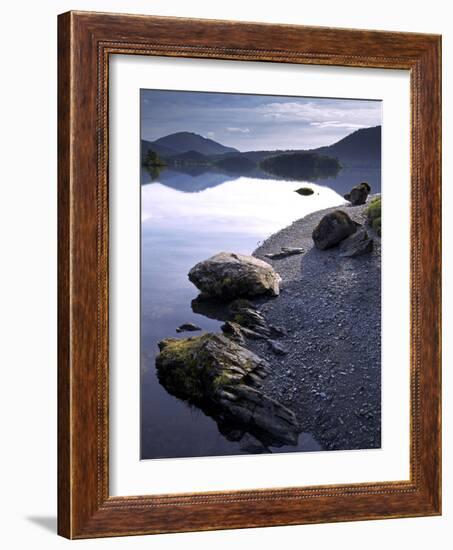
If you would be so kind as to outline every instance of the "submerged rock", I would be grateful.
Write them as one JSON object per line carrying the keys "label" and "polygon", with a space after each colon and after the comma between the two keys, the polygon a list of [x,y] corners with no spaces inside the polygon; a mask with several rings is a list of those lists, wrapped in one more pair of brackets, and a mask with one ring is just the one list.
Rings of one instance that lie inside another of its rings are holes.
{"label": "submerged rock", "polygon": [[202,331],[201,327],[198,326],[192,323],[185,323],[176,328],[177,333],[185,332]]}
{"label": "submerged rock", "polygon": [[352,188],[350,193],[344,195],[344,198],[348,201],[354,206],[359,205],[365,204],[369,193],[370,193],[371,189],[370,185],[366,182],[363,182],[358,185]]}
{"label": "submerged rock", "polygon": [[330,248],[334,246],[357,231],[357,225],[346,213],[341,210],[336,210],[325,215],[320,221],[313,231],[312,236],[316,248],[323,250]]}
{"label": "submerged rock", "polygon": [[355,257],[363,255],[372,252],[373,248],[373,240],[369,238],[367,231],[363,229],[358,230],[358,231],[347,238],[340,243],[340,256],[345,257]]}
{"label": "submerged rock", "polygon": [[314,193],[313,189],[307,187],[303,187],[298,189],[294,191],[303,196],[308,196],[314,194]]}
{"label": "submerged rock", "polygon": [[255,296],[265,294],[278,295],[281,278],[269,264],[251,256],[226,252],[220,252],[212,257],[197,264],[190,270],[188,275],[189,279],[201,292],[204,297],[222,300],[230,300],[243,296]]}
{"label": "submerged rock", "polygon": [[197,405],[222,424],[225,431],[225,424],[246,430],[266,445],[280,446],[286,444],[296,444],[300,429],[294,413],[276,401],[268,397],[259,389],[270,368],[269,364],[254,353],[223,335],[209,333],[204,335],[181,340],[175,339],[166,339],[159,343],[160,353],[155,360],[159,381],[171,394]]}

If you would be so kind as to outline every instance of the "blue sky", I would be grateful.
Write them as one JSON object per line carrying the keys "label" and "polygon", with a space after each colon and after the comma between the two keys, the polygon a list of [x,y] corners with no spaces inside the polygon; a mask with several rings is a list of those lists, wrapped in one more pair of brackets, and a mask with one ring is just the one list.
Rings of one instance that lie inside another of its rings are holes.
{"label": "blue sky", "polygon": [[152,141],[169,134],[182,131],[194,132],[241,151],[271,149],[307,149],[331,144],[360,128],[381,125],[381,102],[374,100],[339,99],[257,95],[170,91],[158,90],[141,90],[141,130],[142,138]]}

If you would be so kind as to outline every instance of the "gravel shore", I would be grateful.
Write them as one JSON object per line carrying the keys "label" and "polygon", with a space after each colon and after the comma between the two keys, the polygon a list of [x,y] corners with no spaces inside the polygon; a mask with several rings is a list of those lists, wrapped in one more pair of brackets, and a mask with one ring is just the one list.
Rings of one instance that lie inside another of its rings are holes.
{"label": "gravel shore", "polygon": [[[309,432],[325,450],[379,448],[381,444],[381,249],[380,238],[369,230],[369,234],[375,239],[373,253],[353,258],[340,257],[338,247],[324,251],[314,248],[311,235],[314,227],[326,213],[339,209],[344,210],[356,222],[364,224],[366,205],[353,207],[342,205],[311,214],[270,237],[254,252],[254,256],[270,263],[282,278],[281,294],[274,299],[256,301],[257,307],[265,316],[269,324],[282,328],[285,334],[277,340],[287,353],[283,355],[276,354],[263,341],[250,341],[247,346],[272,364],[272,373],[266,380],[263,391],[296,413],[303,432]],[[264,255],[279,252],[282,247],[301,247],[305,253],[280,259],[270,259]]]}

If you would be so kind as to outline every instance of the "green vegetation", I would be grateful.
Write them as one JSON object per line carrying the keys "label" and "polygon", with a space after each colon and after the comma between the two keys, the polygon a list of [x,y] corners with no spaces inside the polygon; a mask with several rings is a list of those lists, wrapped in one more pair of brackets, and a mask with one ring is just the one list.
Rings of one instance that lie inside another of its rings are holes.
{"label": "green vegetation", "polygon": [[242,326],[246,326],[247,324],[247,317],[243,314],[239,312],[235,314],[232,320],[234,322]]}
{"label": "green vegetation", "polygon": [[233,381],[232,380],[231,375],[227,374],[226,372],[222,372],[222,373],[213,378],[212,383],[213,389],[216,391],[224,389],[227,386],[231,385]]}
{"label": "green vegetation", "polygon": [[158,165],[156,166],[150,165],[146,168],[150,176],[152,182],[158,179],[162,170],[163,170],[165,166],[162,166]]}
{"label": "green vegetation", "polygon": [[166,163],[156,152],[152,150],[148,150],[148,151],[144,159],[143,163],[151,177],[151,181],[157,180],[159,176],[162,169],[166,167]]}
{"label": "green vegetation", "polygon": [[164,384],[168,391],[179,397],[193,401],[196,401],[203,398],[203,391],[202,382],[200,376],[200,359],[199,350],[201,345],[206,339],[206,335],[195,337],[180,340],[176,339],[170,339],[164,340],[165,345],[156,360],[159,378]]}
{"label": "green vegetation", "polygon": [[146,155],[144,161],[145,166],[150,167],[162,167],[166,166],[166,164],[155,151],[151,150],[149,150]]}
{"label": "green vegetation", "polygon": [[340,162],[335,158],[320,155],[312,153],[297,152],[272,156],[265,159],[260,164],[261,168],[271,174],[295,180],[299,180],[316,181],[317,179],[336,176],[341,168]]}
{"label": "green vegetation", "polygon": [[370,201],[367,211],[367,215],[369,222],[378,235],[381,236],[381,197],[376,197]]}
{"label": "green vegetation", "polygon": [[[213,393],[226,387],[237,383],[238,379],[237,375],[243,370],[252,370],[256,365],[241,356],[238,352],[239,348],[227,339],[223,340],[219,335],[209,333],[204,335],[182,339],[169,338],[159,342],[160,352],[156,359],[159,380],[170,393],[192,403],[199,403],[213,396]],[[243,360],[240,364],[239,359]]]}

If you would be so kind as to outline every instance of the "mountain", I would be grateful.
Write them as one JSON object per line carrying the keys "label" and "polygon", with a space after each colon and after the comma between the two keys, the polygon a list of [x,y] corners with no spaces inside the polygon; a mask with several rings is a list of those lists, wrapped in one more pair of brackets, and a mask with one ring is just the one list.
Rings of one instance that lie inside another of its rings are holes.
{"label": "mountain", "polygon": [[[166,136],[153,142],[142,140],[142,161],[145,165],[146,155],[150,149],[159,155],[167,168],[158,168],[157,173],[159,180],[164,180],[166,171],[172,169],[199,177],[206,172],[218,171],[230,174],[246,174],[250,177],[267,178],[273,177],[310,180],[329,179],[324,183],[333,188],[340,188],[349,191],[351,176],[372,181],[374,190],[380,189],[381,149],[381,126],[376,126],[355,131],[332,145],[310,150],[274,150],[241,152],[196,134],[188,132],[182,132]],[[195,188],[199,191],[198,182]]]}
{"label": "mountain", "polygon": [[[373,168],[380,167],[381,163],[381,126],[366,128],[355,131],[339,141],[329,146],[324,146],[316,149],[308,150],[270,150],[246,151],[239,154],[242,158],[246,158],[257,164],[272,156],[299,153],[313,153],[338,159],[343,166],[359,166]],[[216,160],[236,156],[238,154],[229,153],[216,156]]]}
{"label": "mountain", "polygon": [[[192,151],[206,155],[214,155],[226,153],[238,153],[237,149],[225,146],[213,140],[204,137],[195,133],[189,132],[178,132],[158,139],[153,142],[148,142],[151,148],[160,155],[166,156],[184,153]],[[161,149],[160,154],[158,149]]]}
{"label": "mountain", "polygon": [[357,130],[334,144],[307,151],[297,150],[273,150],[240,152],[232,147],[227,147],[219,143],[191,132],[180,132],[163,137],[153,142],[142,140],[142,158],[144,159],[150,148],[163,158],[175,157],[187,153],[194,157],[196,153],[209,157],[214,162],[233,157],[247,159],[256,164],[271,156],[296,153],[297,152],[307,152],[337,158],[343,166],[381,167],[381,125]]}
{"label": "mountain", "polygon": [[380,167],[381,163],[381,126],[360,129],[350,134],[341,140],[332,145],[311,150],[310,152],[337,158],[343,166],[357,166]]}

